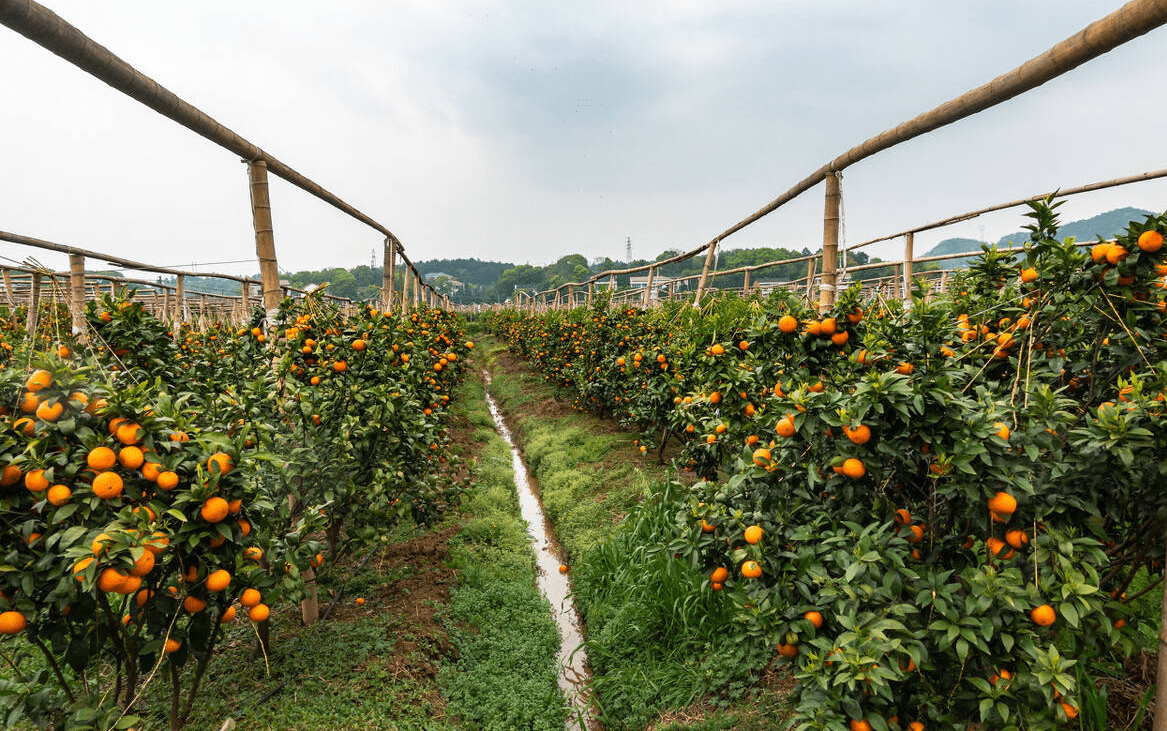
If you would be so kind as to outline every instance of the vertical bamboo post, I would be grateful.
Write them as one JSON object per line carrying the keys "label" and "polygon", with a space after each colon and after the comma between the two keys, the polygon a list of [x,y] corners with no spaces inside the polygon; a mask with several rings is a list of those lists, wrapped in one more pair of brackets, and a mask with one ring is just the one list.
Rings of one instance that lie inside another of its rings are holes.
{"label": "vertical bamboo post", "polygon": [[72,332],[79,342],[84,343],[86,330],[85,307],[84,257],[76,254],[69,254],[70,266],[72,326]]}
{"label": "vertical bamboo post", "polygon": [[748,298],[750,291],[750,278],[751,270],[746,269],[744,273],[743,296]]}
{"label": "vertical bamboo post", "polygon": [[2,272],[6,300],[9,308],[10,316],[15,310],[16,305],[13,295],[11,273],[9,269],[4,268]]}
{"label": "vertical bamboo post", "polygon": [[568,285],[568,309],[574,308],[575,304],[575,290],[574,285]]}
{"label": "vertical bamboo post", "polygon": [[948,280],[949,274],[949,270],[942,270],[940,279],[939,292],[942,294],[946,293],[947,289]]}
{"label": "vertical bamboo post", "polygon": [[913,262],[914,234],[909,231],[905,236],[905,247],[903,263],[903,277],[902,281],[903,289],[903,300],[906,302],[911,300],[911,283],[913,271]]}
{"label": "vertical bamboo post", "polygon": [[173,320],[172,314],[170,288],[163,289],[163,318],[167,320]]}
{"label": "vertical bamboo post", "polygon": [[31,339],[35,334],[38,322],[38,315],[40,295],[40,277],[39,273],[34,272],[31,276],[29,295],[29,302],[26,317],[26,331]]}
{"label": "vertical bamboo post", "polygon": [[808,262],[807,270],[806,297],[808,302],[812,302],[813,290],[813,284],[816,268],[816,258],[811,258]]}
{"label": "vertical bamboo post", "polygon": [[837,254],[839,239],[840,181],[841,176],[840,172],[828,172],[825,179],[826,185],[823,244],[823,265],[820,282],[819,311],[824,312],[834,304],[836,293],[836,278]]}
{"label": "vertical bamboo post", "polygon": [[176,276],[176,281],[175,312],[174,317],[175,321],[181,323],[185,321],[185,276],[180,274]]}
{"label": "vertical bamboo post", "polygon": [[381,305],[382,311],[389,311],[392,307],[393,283],[396,249],[395,243],[387,236],[384,241],[383,256]]}
{"label": "vertical bamboo post", "polygon": [[651,306],[652,295],[651,295],[654,279],[655,271],[655,267],[649,267],[643,303],[644,308],[646,309]]}
{"label": "vertical bamboo post", "polygon": [[269,320],[273,319],[281,301],[281,292],[275,247],[267,173],[267,163],[262,160],[252,160],[248,164],[252,209],[256,243],[256,250],[261,272],[264,309],[268,312]]}
{"label": "vertical bamboo post", "polygon": [[708,246],[705,260],[698,284],[693,304],[695,308],[700,307],[700,301],[705,289],[710,268],[719,242],[715,241]]}
{"label": "vertical bamboo post", "polygon": [[587,305],[590,309],[593,303],[594,291],[595,284],[594,281],[589,281],[588,284]]}
{"label": "vertical bamboo post", "polygon": [[414,301],[413,303],[415,307],[420,307],[421,303],[421,291],[423,282],[420,273],[414,268],[413,273],[415,278],[414,287]]}
{"label": "vertical bamboo post", "polygon": [[241,295],[240,308],[241,316],[245,321],[248,316],[250,308],[250,283],[245,281],[241,285]]}

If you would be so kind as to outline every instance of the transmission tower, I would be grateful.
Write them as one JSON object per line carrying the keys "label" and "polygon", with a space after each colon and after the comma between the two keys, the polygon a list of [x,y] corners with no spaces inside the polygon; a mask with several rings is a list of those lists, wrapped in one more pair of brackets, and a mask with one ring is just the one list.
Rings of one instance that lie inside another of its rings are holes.
{"label": "transmission tower", "polygon": [[627,237],[626,244],[626,262],[632,262],[632,246],[631,242],[630,237]]}

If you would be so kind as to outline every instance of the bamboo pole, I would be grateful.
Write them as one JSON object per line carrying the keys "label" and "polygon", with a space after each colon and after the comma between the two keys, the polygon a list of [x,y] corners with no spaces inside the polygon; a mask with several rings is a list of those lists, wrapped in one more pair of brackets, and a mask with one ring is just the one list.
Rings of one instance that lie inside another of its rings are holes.
{"label": "bamboo pole", "polygon": [[41,283],[39,273],[32,273],[29,294],[29,302],[26,317],[26,331],[31,338],[35,335],[38,322],[38,315]]}
{"label": "bamboo pole", "polygon": [[170,321],[173,321],[171,305],[170,289],[163,289],[163,318]]}
{"label": "bamboo pole", "polygon": [[240,310],[242,319],[246,319],[250,308],[250,283],[241,283],[241,303]]}
{"label": "bamboo pole", "polygon": [[694,299],[693,306],[700,307],[700,301],[705,289],[709,271],[713,260],[718,243],[714,242],[709,245]]}
{"label": "bamboo pole", "polygon": [[175,316],[175,321],[182,323],[186,321],[185,312],[185,276],[180,274],[176,278]]}
{"label": "bamboo pole", "polygon": [[807,261],[808,266],[807,273],[807,281],[805,295],[808,303],[813,302],[812,298],[813,294],[813,282],[816,269],[816,258],[812,258]]}
{"label": "bamboo pole", "polygon": [[279,307],[281,296],[280,284],[277,264],[267,175],[268,167],[266,161],[253,159],[248,164],[252,208],[257,254],[263,286],[263,301],[269,320],[273,319]]}
{"label": "bamboo pole", "polygon": [[837,254],[839,239],[840,181],[841,173],[835,172],[826,176],[823,247],[823,262],[819,290],[819,312],[826,312],[834,303],[836,296],[837,272]]}
{"label": "bamboo pole", "polygon": [[385,311],[390,311],[392,307],[393,287],[396,246],[391,238],[387,237],[384,239],[383,254],[382,285],[381,300],[381,308]]}
{"label": "bamboo pole", "polygon": [[646,309],[650,306],[651,300],[651,295],[654,279],[655,269],[651,266],[648,270],[648,277],[646,285],[643,303],[644,308]]}
{"label": "bamboo pole", "polygon": [[587,301],[587,305],[589,308],[593,306],[594,288],[594,282],[589,280],[588,284]]}
{"label": "bamboo pole", "polygon": [[4,268],[2,273],[5,291],[6,300],[9,308],[10,316],[15,312],[16,304],[13,295],[11,273],[8,268]]}
{"label": "bamboo pole", "polygon": [[85,309],[84,258],[79,255],[70,255],[69,259],[70,265],[72,333],[81,343],[85,343],[86,326]]}
{"label": "bamboo pole", "polygon": [[914,234],[910,232],[905,235],[905,250],[903,262],[903,300],[908,303],[911,298],[911,281],[913,274],[914,238]]}

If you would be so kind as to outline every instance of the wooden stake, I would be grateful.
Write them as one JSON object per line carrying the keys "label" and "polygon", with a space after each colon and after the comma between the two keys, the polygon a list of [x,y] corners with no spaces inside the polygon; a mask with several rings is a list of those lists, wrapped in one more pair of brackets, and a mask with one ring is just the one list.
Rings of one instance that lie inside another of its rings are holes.
{"label": "wooden stake", "polygon": [[812,298],[813,292],[813,284],[816,268],[816,258],[808,259],[807,266],[807,272],[806,295],[808,302],[813,302]]}
{"label": "wooden stake", "polygon": [[267,163],[262,160],[253,160],[248,164],[253,222],[255,232],[257,257],[259,261],[263,292],[263,305],[268,314],[269,320],[273,318],[280,305],[281,292],[274,240],[274,234],[269,193]]}
{"label": "wooden stake", "polygon": [[594,281],[589,281],[588,284],[587,301],[587,305],[589,308],[592,307],[594,294]]}
{"label": "wooden stake", "polygon": [[903,301],[908,302],[911,298],[911,283],[913,272],[913,262],[914,234],[910,232],[905,235],[905,250],[903,262]]}
{"label": "wooden stake", "polygon": [[654,280],[655,268],[650,267],[648,271],[648,277],[645,290],[643,305],[646,309],[650,307],[652,298],[651,294]]}
{"label": "wooden stake", "polygon": [[750,291],[750,276],[751,272],[747,269],[744,273],[743,296],[748,298]]}
{"label": "wooden stake", "polygon": [[826,177],[826,189],[824,219],[823,252],[823,267],[820,280],[819,312],[825,312],[833,305],[836,297],[836,283],[837,253],[839,240],[840,174],[836,172],[829,172]]}

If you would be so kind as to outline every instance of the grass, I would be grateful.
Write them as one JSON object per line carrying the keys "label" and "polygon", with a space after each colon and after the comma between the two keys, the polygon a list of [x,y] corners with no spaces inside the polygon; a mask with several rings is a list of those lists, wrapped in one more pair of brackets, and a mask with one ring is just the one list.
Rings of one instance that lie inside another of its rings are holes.
{"label": "grass", "polygon": [[[675,514],[684,489],[666,469],[640,456],[632,444],[632,437],[593,417],[571,412],[550,413],[537,405],[554,398],[551,388],[524,371],[515,372],[500,366],[503,347],[491,339],[481,338],[493,373],[491,392],[507,412],[531,472],[538,482],[545,511],[570,558],[575,602],[586,624],[589,659],[602,722],[609,730],[642,729],[664,719],[673,719],[655,728],[748,729],[773,727],[774,719],[785,715],[784,693],[776,689],[753,695],[772,652],[729,639],[730,612],[719,594],[696,591],[706,579],[693,568],[672,559],[664,547],[675,532]],[[773,709],[759,717],[757,707]]]}
{"label": "grass", "polygon": [[[386,536],[386,544],[362,567],[356,568],[365,548],[320,572],[321,606],[327,606],[330,592],[345,592],[328,620],[302,628],[298,605],[272,607],[272,652],[266,660],[258,654],[254,626],[238,619],[229,627],[210,665],[187,728],[216,729],[230,716],[243,728],[289,731],[392,729],[403,731],[442,731],[457,729],[497,729],[562,730],[568,711],[558,688],[556,654],[560,639],[548,604],[536,588],[534,555],[518,510],[508,446],[494,432],[479,383],[471,379],[454,399],[456,416],[461,422],[462,461],[471,464],[475,482],[455,514],[427,532],[403,523]],[[165,675],[160,673],[148,690],[149,707],[140,729],[167,729]],[[22,638],[12,638],[0,644],[0,650],[9,656],[20,649]],[[26,655],[21,670],[36,671],[39,658]],[[0,669],[0,696],[11,670]],[[450,585],[449,593],[434,591],[438,584]],[[410,549],[414,546],[437,547],[441,550]],[[25,721],[16,729],[34,728]]]}

